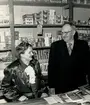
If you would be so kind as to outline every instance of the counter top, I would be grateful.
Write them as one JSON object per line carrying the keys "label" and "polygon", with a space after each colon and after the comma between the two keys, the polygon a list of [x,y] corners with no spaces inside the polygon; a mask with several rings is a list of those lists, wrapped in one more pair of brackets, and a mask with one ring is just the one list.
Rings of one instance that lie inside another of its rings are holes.
{"label": "counter top", "polygon": [[[30,99],[30,100],[22,102],[11,102],[3,104],[0,104],[1,105],[50,105],[43,99]],[[68,103],[60,104],[62,103],[58,103],[54,104],[51,105],[78,105],[75,103]]]}

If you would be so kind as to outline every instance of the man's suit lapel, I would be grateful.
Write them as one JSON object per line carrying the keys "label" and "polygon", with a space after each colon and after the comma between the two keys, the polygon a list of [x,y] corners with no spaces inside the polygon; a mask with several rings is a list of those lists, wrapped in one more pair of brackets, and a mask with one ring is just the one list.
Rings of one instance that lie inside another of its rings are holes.
{"label": "man's suit lapel", "polygon": [[74,43],[72,51],[71,56],[76,52],[77,46],[77,41],[74,41]]}
{"label": "man's suit lapel", "polygon": [[62,40],[62,47],[61,45],[62,49],[61,47],[62,52],[61,50],[63,56],[66,57],[64,56],[69,56],[68,50],[67,47],[66,42]]}

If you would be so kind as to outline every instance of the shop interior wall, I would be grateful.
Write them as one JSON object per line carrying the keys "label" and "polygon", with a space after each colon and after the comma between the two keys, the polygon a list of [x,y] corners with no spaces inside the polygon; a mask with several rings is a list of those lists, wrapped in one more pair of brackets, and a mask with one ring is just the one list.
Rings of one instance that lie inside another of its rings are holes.
{"label": "shop interior wall", "polygon": [[[14,21],[15,19],[14,23],[17,24],[23,24],[22,16],[25,14],[28,14],[37,13],[42,10],[47,10],[52,9],[56,10],[56,13],[61,15],[68,16],[69,15],[68,10],[64,10],[64,8],[60,7],[46,7],[42,6],[44,7],[39,6],[41,7],[37,6],[38,7],[34,6],[14,6]],[[90,9],[80,8],[74,8],[74,14],[73,12],[74,18],[74,20],[78,21],[77,20],[87,21],[90,16]],[[36,39],[37,35],[37,28],[16,28],[15,30],[20,32],[20,36],[24,37],[30,35],[30,33],[32,33]],[[52,33],[52,36],[56,36],[58,30],[62,29],[60,28],[44,28],[44,34],[47,33]],[[0,69],[0,81],[2,79],[3,75],[3,69],[4,69],[2,64],[1,63],[2,66],[0,66],[2,69]]]}

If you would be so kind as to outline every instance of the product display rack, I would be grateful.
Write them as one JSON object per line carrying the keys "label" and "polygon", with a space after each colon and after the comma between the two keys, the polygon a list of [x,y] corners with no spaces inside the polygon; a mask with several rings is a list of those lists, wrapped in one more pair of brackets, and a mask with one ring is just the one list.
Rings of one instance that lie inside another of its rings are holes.
{"label": "product display rack", "polygon": [[3,52],[1,53],[11,51],[11,49],[9,50],[10,49],[6,50],[0,50],[0,53]]}
{"label": "product display rack", "polygon": [[[65,3],[58,3],[42,2],[35,2],[27,1],[7,0],[4,1],[2,0],[2,2],[0,2],[0,5],[8,5],[9,7],[10,20],[10,24],[8,25],[0,25],[0,28],[10,28],[11,38],[11,50],[1,50],[0,52],[4,52],[11,51],[12,53],[13,60],[15,60],[15,43],[14,34],[15,34],[14,32],[16,28],[26,28],[24,29],[31,28],[37,28],[37,25],[33,25],[19,24],[15,24],[14,21],[15,20],[14,17],[15,19],[14,14],[15,16],[14,12],[14,8],[16,8],[13,6],[38,6],[42,7],[40,6],[51,7],[64,7],[64,8],[68,7],[69,11],[69,20],[72,21],[73,21],[73,10],[74,6],[76,8],[80,7],[78,8],[90,8],[90,5],[86,4],[78,4],[74,3],[70,0],[67,1],[69,2]],[[42,29],[47,28],[60,28],[62,27],[62,23],[61,25],[59,24],[51,24],[53,25],[49,24],[45,24],[47,25],[42,25]],[[90,25],[84,24],[86,25],[82,24],[76,24],[77,29],[80,28],[82,29],[85,28],[89,29],[90,27]],[[51,48],[49,47],[34,47],[34,50],[38,51],[41,50],[48,50]],[[39,61],[41,62],[48,62],[48,61],[47,59],[43,60],[43,59]]]}
{"label": "product display rack", "polygon": [[[14,32],[13,34],[14,28],[37,28],[37,25],[32,25],[18,24],[14,24],[14,6],[49,6],[60,7],[64,7],[64,6],[68,4],[66,3],[56,3],[42,2],[34,2],[26,1],[22,1],[8,0],[9,6],[9,10],[12,16],[10,17],[12,21],[9,23],[11,23],[10,26],[10,30],[12,34],[11,33],[12,37],[11,47],[12,46],[11,48],[12,50],[13,59],[15,59],[15,46],[14,48],[15,44],[13,43],[15,43],[13,38],[14,34],[13,36]],[[62,25],[42,25],[42,28],[61,28]],[[40,49],[41,50],[41,48],[36,48],[34,49],[39,50]],[[46,48],[44,49],[48,48],[47,47],[43,47],[42,49]]]}
{"label": "product display rack", "polygon": [[[15,23],[14,28],[37,28],[37,25],[32,25],[20,24],[16,24]],[[46,25],[42,25],[42,28],[61,28],[63,26],[61,25],[55,25],[57,24],[53,25],[48,24]]]}

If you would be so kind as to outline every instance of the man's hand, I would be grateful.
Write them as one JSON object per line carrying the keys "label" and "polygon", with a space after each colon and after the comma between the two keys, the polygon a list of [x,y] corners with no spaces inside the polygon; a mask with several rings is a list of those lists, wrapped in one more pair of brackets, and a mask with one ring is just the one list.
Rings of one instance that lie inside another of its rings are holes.
{"label": "man's hand", "polygon": [[55,95],[55,88],[50,88],[49,91],[50,95]]}

